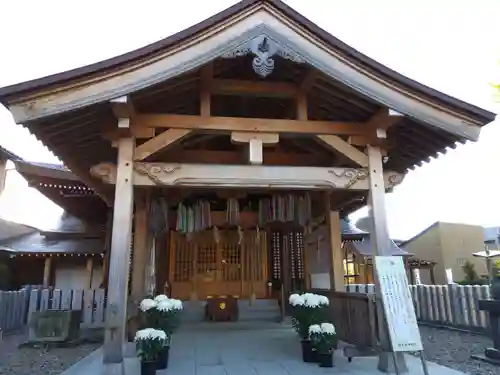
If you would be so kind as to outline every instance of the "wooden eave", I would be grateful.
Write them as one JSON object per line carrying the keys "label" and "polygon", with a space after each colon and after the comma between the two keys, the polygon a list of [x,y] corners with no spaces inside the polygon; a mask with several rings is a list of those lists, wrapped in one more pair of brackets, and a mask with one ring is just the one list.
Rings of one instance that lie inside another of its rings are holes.
{"label": "wooden eave", "polygon": [[[131,77],[181,53],[195,44],[228,30],[233,25],[249,20],[258,13],[264,20],[271,18],[287,25],[297,32],[297,37],[314,42],[337,59],[346,61],[368,77],[379,82],[433,112],[436,117],[428,116],[435,123],[431,124],[408,113],[388,129],[386,146],[388,159],[383,168],[401,172],[422,164],[460,142],[477,138],[479,128],[494,119],[494,114],[446,95],[415,82],[366,57],[319,28],[279,0],[246,0],[188,29],[144,48],[98,63],[66,72],[0,89],[0,101],[13,111],[15,119],[24,125],[70,168],[81,182],[93,189],[110,205],[112,201],[113,189],[92,178],[89,173],[90,167],[103,162],[115,162],[117,155],[112,139],[103,135],[116,129],[117,120],[109,100],[123,94],[128,95],[138,114],[200,115],[200,98],[202,70],[209,62],[212,66],[214,79],[223,80],[227,84],[233,81],[287,85],[300,88],[312,73],[314,77],[307,91],[309,120],[366,123],[387,105],[332,77],[332,73],[313,68],[310,62],[296,63],[279,57],[275,58],[276,66],[272,74],[261,80],[251,69],[252,55],[230,59],[212,58],[203,65],[180,71],[166,78],[140,86],[128,85],[125,91],[101,91],[87,97],[81,102],[70,99],[104,82],[110,84],[117,77]],[[284,95],[262,95],[254,93],[230,96],[223,92],[212,93],[211,116],[252,117],[275,119],[297,119],[298,114],[294,109],[294,98]],[[351,161],[345,159],[313,140],[310,134],[294,135],[280,142],[279,147],[311,159],[314,165],[339,165],[352,166]],[[228,135],[207,134],[203,131],[196,131],[171,148],[151,156],[148,160],[174,161],[181,152],[218,152],[221,146],[228,143]],[[366,204],[366,193],[341,192],[332,201],[332,206],[347,213]],[[444,130],[435,124],[441,119],[458,124],[457,131]],[[51,107],[44,99],[60,97],[62,105],[44,113],[44,106]],[[149,137],[135,134],[139,146]],[[149,136],[161,134],[166,128],[156,128]],[[364,144],[353,141],[352,145],[363,152]],[[340,135],[343,140],[351,142],[350,136]],[[224,151],[235,152],[231,145]],[[224,158],[234,158],[229,153]]]}
{"label": "wooden eave", "polygon": [[495,114],[440,92],[402,75],[361,53],[327,32],[300,14],[280,0],[243,0],[231,7],[199,23],[159,41],[133,51],[99,62],[79,68],[41,78],[5,87],[0,89],[0,101],[5,105],[26,95],[30,96],[46,89],[53,90],[58,89],[66,84],[87,80],[128,68],[154,58],[194,38],[199,34],[217,28],[220,24],[236,19],[249,12],[262,8],[266,8],[276,11],[323,42],[332,47],[352,62],[365,67],[379,77],[387,80],[409,91],[422,96],[431,103],[447,105],[483,125],[494,120]]}
{"label": "wooden eave", "polygon": [[62,208],[70,214],[88,223],[95,224],[102,224],[106,221],[107,206],[103,200],[91,189],[81,182],[78,177],[62,165],[21,161],[15,161],[16,169],[26,180],[30,186],[36,189],[46,197]]}

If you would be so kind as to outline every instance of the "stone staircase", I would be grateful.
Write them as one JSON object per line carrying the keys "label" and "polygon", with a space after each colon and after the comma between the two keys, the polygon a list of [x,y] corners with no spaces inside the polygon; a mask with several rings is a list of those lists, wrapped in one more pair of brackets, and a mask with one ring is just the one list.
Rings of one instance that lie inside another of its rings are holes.
{"label": "stone staircase", "polygon": [[[247,299],[243,300],[238,300],[238,305],[239,317],[238,321],[243,322],[257,322],[261,321],[272,322],[279,322],[281,319],[281,312],[277,301],[273,299],[258,299],[251,302]],[[181,323],[189,323],[200,322],[204,320],[206,301],[185,301],[183,312],[181,315]]]}

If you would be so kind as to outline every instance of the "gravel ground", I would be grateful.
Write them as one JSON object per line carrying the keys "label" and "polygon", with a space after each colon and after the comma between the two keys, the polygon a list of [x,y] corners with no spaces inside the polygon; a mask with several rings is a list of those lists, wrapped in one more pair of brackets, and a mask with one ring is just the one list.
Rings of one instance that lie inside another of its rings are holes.
{"label": "gravel ground", "polygon": [[26,335],[5,336],[3,342],[0,342],[0,375],[57,375],[99,347],[101,344],[87,344],[71,348],[18,348],[18,345],[26,341]]}
{"label": "gravel ground", "polygon": [[485,336],[469,333],[429,327],[421,325],[420,330],[426,356],[428,360],[471,375],[496,375],[500,374],[500,367],[481,361],[470,359],[471,354],[484,354],[484,348],[492,346],[492,340]]}

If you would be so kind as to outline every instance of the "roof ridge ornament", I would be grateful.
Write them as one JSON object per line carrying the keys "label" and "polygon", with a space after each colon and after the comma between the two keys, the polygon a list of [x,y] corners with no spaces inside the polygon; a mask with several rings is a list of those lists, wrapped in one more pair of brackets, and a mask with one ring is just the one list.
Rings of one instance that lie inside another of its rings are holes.
{"label": "roof ridge ornament", "polygon": [[236,58],[252,54],[254,57],[252,61],[252,67],[256,74],[264,78],[271,74],[275,67],[274,56],[279,56],[285,59],[298,63],[305,63],[305,59],[295,51],[289,47],[268,36],[267,34],[263,33],[241,44],[231,51],[226,53],[221,56],[223,58]]}

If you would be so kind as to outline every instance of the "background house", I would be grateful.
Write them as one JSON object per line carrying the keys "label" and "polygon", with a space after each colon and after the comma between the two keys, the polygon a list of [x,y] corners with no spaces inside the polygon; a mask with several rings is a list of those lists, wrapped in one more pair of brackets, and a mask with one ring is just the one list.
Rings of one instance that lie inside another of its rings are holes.
{"label": "background house", "polygon": [[468,261],[473,264],[477,273],[480,277],[488,275],[484,259],[474,257],[472,254],[484,249],[484,228],[480,226],[455,223],[436,222],[415,236],[406,241],[401,245],[404,250],[415,255],[417,257],[435,262],[434,273],[434,280],[431,280],[431,275],[427,272],[421,272],[420,277],[423,284],[432,284],[433,282],[438,285],[447,283],[447,270],[450,270],[454,281],[460,281],[464,279],[465,275],[463,269],[464,264]]}

